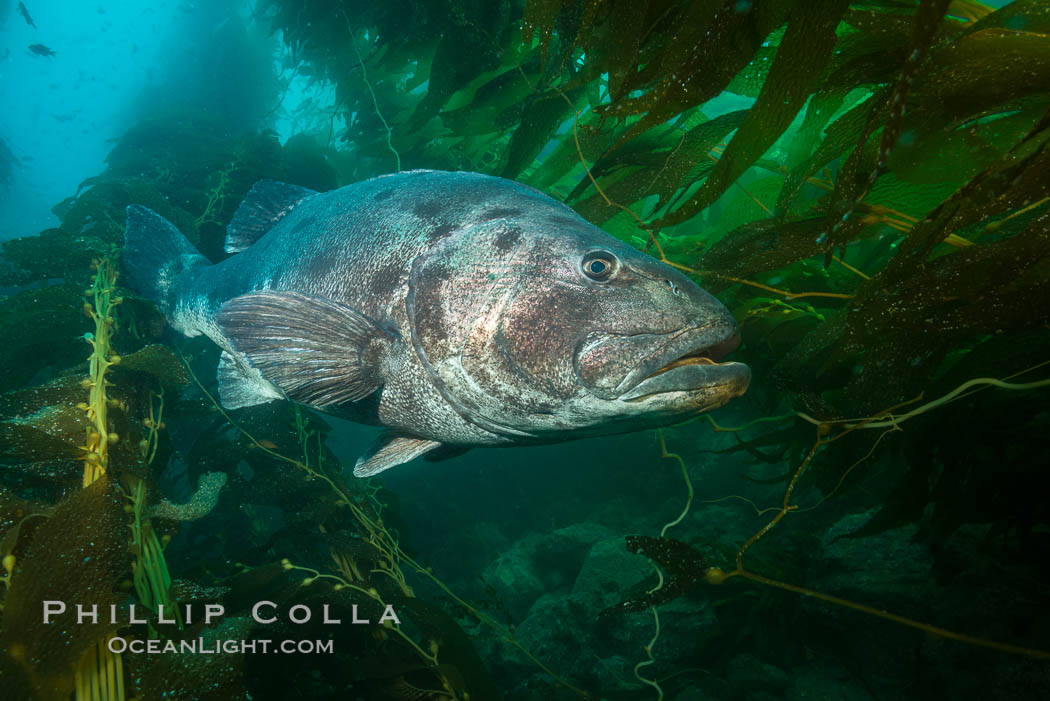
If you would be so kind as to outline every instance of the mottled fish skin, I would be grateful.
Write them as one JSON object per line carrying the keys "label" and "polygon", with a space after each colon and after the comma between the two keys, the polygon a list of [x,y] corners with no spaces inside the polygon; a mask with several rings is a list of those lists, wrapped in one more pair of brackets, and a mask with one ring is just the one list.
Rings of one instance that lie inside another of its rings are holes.
{"label": "mottled fish skin", "polygon": [[[415,171],[380,177],[303,199],[252,246],[217,265],[186,266],[173,273],[174,307],[166,310],[175,328],[188,335],[206,334],[227,351],[267,396],[282,397],[284,393],[254,368],[218,322],[223,304],[259,290],[300,295],[344,304],[376,322],[382,342],[375,360],[383,389],[361,400],[322,407],[323,411],[386,427],[397,435],[462,446],[549,442],[664,425],[722,404],[745,391],[750,375],[741,364],[691,364],[645,380],[681,356],[704,348],[728,349],[736,343],[736,324],[722,304],[677,271],[603,233],[566,206],[529,187],[504,179],[472,173]],[[595,254],[614,267],[608,280],[592,280],[581,268]]]}

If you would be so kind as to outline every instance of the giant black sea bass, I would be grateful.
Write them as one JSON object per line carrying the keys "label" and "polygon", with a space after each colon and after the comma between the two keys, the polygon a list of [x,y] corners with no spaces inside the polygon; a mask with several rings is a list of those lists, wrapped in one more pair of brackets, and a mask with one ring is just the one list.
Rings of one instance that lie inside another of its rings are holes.
{"label": "giant black sea bass", "polygon": [[215,265],[198,253],[173,225],[146,207],[129,206],[124,263],[132,285],[155,301],[176,330],[190,336],[205,334],[223,349],[218,370],[221,403],[230,410],[284,398],[343,418],[386,427],[376,445],[357,461],[354,474],[367,477],[422,455],[438,460],[477,446],[546,443],[667,425],[722,405],[746,391],[751,375],[746,365],[720,360],[740,342],[735,322],[724,306],[678,271],[612,238],[554,199],[513,181],[474,173],[415,171],[383,176],[323,194],[267,180],[255,184],[228,227],[225,251],[237,254]]}

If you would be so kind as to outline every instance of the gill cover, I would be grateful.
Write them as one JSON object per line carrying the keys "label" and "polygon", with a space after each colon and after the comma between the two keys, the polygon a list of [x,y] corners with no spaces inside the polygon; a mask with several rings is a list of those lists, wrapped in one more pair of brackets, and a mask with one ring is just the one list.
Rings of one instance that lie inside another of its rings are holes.
{"label": "gill cover", "polygon": [[410,270],[406,303],[413,348],[434,385],[451,407],[467,421],[493,434],[522,438],[533,436],[516,420],[523,390],[530,380],[500,346],[504,341],[503,319],[509,307],[514,303],[527,277],[538,273],[530,259],[536,239],[523,233],[512,222],[495,221],[466,229],[446,239],[439,248],[415,259]]}

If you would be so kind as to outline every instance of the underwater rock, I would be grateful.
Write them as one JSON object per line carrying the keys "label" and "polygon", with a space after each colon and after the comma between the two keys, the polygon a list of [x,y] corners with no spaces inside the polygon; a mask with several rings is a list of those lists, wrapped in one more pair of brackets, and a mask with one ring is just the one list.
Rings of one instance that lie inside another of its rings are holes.
{"label": "underwater rock", "polygon": [[[704,504],[695,507],[688,517],[690,524],[689,528],[696,534],[694,538],[695,542],[739,544],[746,542],[756,530],[756,520],[750,517],[755,513],[746,511],[738,504],[730,501],[720,503]],[[775,493],[771,498],[776,499]],[[712,561],[712,565],[719,563]]]}
{"label": "underwater rock", "polygon": [[481,575],[484,582],[495,591],[514,620],[518,621],[522,620],[534,603],[544,593],[544,585],[534,570],[534,563],[530,555],[518,547],[500,556],[486,568]]}
{"label": "underwater rock", "polygon": [[[654,631],[653,617],[649,611],[598,618],[606,602],[617,599],[615,592],[603,593],[577,588],[570,594],[546,594],[540,597],[530,609],[527,617],[516,630],[516,638],[540,659],[560,661],[559,671],[569,678],[597,687],[604,696],[637,691],[640,685],[631,671],[633,665],[644,658],[643,646],[649,643]],[[659,670],[672,670],[690,666],[690,660],[695,657],[696,633],[715,624],[715,613],[708,605],[682,598],[660,606],[661,633],[654,651]],[[584,583],[600,583],[603,578],[595,573],[609,571],[604,565],[610,564],[609,548],[596,546],[597,551],[591,564],[583,566],[589,573],[584,579]],[[637,654],[637,658],[627,667],[627,675],[620,674],[624,654]],[[504,652],[506,665],[525,665],[512,652]]]}
{"label": "underwater rock", "polygon": [[676,695],[673,696],[673,701],[710,701],[713,699],[721,699],[728,698],[730,693],[728,690],[724,681],[716,678],[707,677],[697,681],[694,685],[686,688]]}
{"label": "underwater rock", "polygon": [[[812,589],[922,621],[933,622],[929,602],[936,600],[940,592],[933,575],[933,558],[926,545],[917,541],[918,527],[911,525],[860,538],[849,536],[871,518],[871,511],[846,516],[828,530],[823,539],[824,553],[805,583]],[[851,661],[857,673],[872,687],[888,693],[908,683],[912,675],[918,673],[916,649],[923,639],[917,631],[806,597],[801,603],[803,611],[809,612],[809,623],[813,635]]]}
{"label": "underwater rock", "polygon": [[815,589],[908,615],[922,613],[925,607],[923,602],[930,602],[935,592],[932,578],[933,558],[927,547],[916,540],[919,530],[918,526],[911,525],[860,538],[850,538],[851,534],[870,520],[872,512],[848,515],[827,531],[823,538],[824,552],[811,583]]}
{"label": "underwater rock", "polygon": [[[936,623],[948,629],[1040,649],[1050,648],[1050,612],[1043,603],[1043,583],[1037,570],[1019,564],[1019,552],[1005,545],[1001,535],[993,526],[972,524],[959,528],[937,552],[938,595],[932,601]],[[946,697],[965,698],[975,689],[984,689],[986,699],[1050,698],[1050,667],[1043,661],[1008,655],[986,655],[972,647],[927,636],[920,652],[945,689]],[[1045,530],[1030,535],[1028,547],[1036,558],[1045,559],[1050,547],[1050,535]]]}
{"label": "underwater rock", "polygon": [[616,655],[596,660],[591,671],[597,688],[601,689],[603,694],[620,693],[628,693],[638,690],[639,684],[634,676],[633,669],[637,661],[621,655]]}
{"label": "underwater rock", "polygon": [[771,664],[765,662],[750,653],[743,653],[733,658],[729,663],[726,673],[726,678],[741,691],[749,692],[764,691],[772,693],[782,692],[791,685],[791,679],[785,671]]}
{"label": "underwater rock", "polygon": [[586,682],[593,679],[593,662],[595,658],[594,618],[597,614],[587,595],[575,594],[564,595],[546,594],[539,598],[531,608],[528,617],[516,628],[516,636],[522,644],[540,659],[560,661],[562,672],[566,677]]}
{"label": "underwater rock", "polygon": [[573,586],[585,557],[595,542],[609,536],[611,532],[598,524],[579,523],[545,534],[531,534],[518,541],[513,547],[487,566],[481,575],[484,582],[495,591],[515,621],[523,620],[539,597],[544,594],[566,589]]}
{"label": "underwater rock", "polygon": [[811,701],[815,699],[842,701],[870,701],[876,697],[854,673],[836,664],[828,657],[824,656],[810,663],[791,667],[790,675],[792,684],[779,698],[791,701]]}
{"label": "underwater rock", "polygon": [[647,559],[626,551],[623,537],[612,537],[598,542],[590,549],[573,586],[573,594],[588,594],[598,601],[599,608],[603,609],[618,602],[625,592],[652,574],[652,568]]}
{"label": "underwater rock", "polygon": [[[718,621],[715,610],[705,602],[683,597],[658,606],[660,625],[660,636],[653,650],[658,670],[673,670],[693,666],[698,649],[698,639],[706,632],[712,630]],[[638,661],[644,658],[643,646],[649,643],[654,631],[654,620],[650,610],[627,614],[621,617],[604,617],[592,628],[595,642],[596,653],[603,656],[626,650],[638,653]]]}

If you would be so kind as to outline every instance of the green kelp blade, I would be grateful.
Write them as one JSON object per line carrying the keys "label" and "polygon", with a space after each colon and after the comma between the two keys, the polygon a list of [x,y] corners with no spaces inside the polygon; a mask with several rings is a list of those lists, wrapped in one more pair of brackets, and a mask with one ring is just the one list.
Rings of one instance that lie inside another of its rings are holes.
{"label": "green kelp blade", "polygon": [[535,96],[528,100],[518,127],[512,135],[508,149],[507,161],[500,175],[506,178],[514,178],[533,162],[566,118],[571,118],[578,102],[585,93],[585,85],[568,92],[550,92]]}
{"label": "green kelp blade", "polygon": [[821,250],[818,240],[823,229],[823,218],[811,218],[785,223],[775,218],[769,218],[745,224],[733,230],[714,245],[704,256],[704,269],[739,278],[750,278],[757,274],[786,267],[791,264],[819,254]]}
{"label": "green kelp blade", "polygon": [[910,233],[897,254],[890,261],[886,269],[887,277],[897,279],[909,276],[913,267],[921,262],[934,246],[956,231],[994,215],[1028,206],[1050,195],[1050,181],[1045,177],[1050,168],[1050,112],[1048,112],[1020,143],[991,167],[979,174],[925,217]]}
{"label": "green kelp blade", "polygon": [[541,56],[541,64],[546,65],[551,41],[553,37],[554,26],[559,14],[566,3],[565,0],[528,0],[525,5],[522,27],[523,43],[528,44],[532,42],[537,34]]}
{"label": "green kelp blade", "polygon": [[1050,5],[1044,0],[1015,0],[983,17],[965,30],[963,36],[990,28],[1004,28],[1016,31],[1043,33],[1050,31]]}
{"label": "green kelp blade", "polygon": [[[982,171],[994,165],[1002,153],[1015,146],[1037,122],[1040,116],[1035,109],[1023,109],[1014,113],[995,115],[995,119],[986,119],[968,123],[956,129],[941,128],[929,133],[905,130],[901,139],[886,161],[891,173],[882,177],[866,200],[872,202],[877,188],[886,177],[895,176],[911,185],[941,186],[954,183],[959,186]],[[943,197],[928,207],[921,209],[908,208],[905,203],[908,193],[902,192],[886,202],[887,206],[919,216],[931,210]],[[1050,100],[1046,100],[1042,112],[1050,105]]]}
{"label": "green kelp blade", "polygon": [[420,126],[439,112],[441,108],[454,93],[467,85],[478,76],[499,66],[503,34],[507,26],[509,8],[502,3],[479,3],[469,22],[461,19],[456,32],[449,32],[440,38],[433,57],[426,96],[417,105],[409,121],[410,125]]}
{"label": "green kelp blade", "polygon": [[[612,183],[607,180],[603,181],[603,189],[612,201],[626,206],[655,192],[659,197],[656,208],[666,206],[680,189],[688,184],[690,176],[699,173],[706,173],[714,164],[707,154],[746,117],[747,110],[736,110],[699,124],[683,134],[677,136],[673,130],[666,135],[664,149],[667,155],[659,154],[649,154],[649,158],[656,161]],[[620,211],[618,207],[608,205],[600,195],[595,194],[572,205],[581,215],[593,222],[599,222],[609,219]],[[577,195],[586,191],[591,182],[587,179],[573,192]]]}
{"label": "green kelp blade", "polygon": [[820,81],[836,43],[836,28],[848,4],[843,0],[811,0],[796,3],[790,13],[786,32],[756,102],[744,118],[737,133],[731,141],[700,190],[679,208],[654,223],[657,227],[669,226],[686,220],[711,204],[778,139],[799,112]]}
{"label": "green kelp blade", "polygon": [[775,365],[771,380],[822,403],[821,417],[871,415],[915,397],[916,388],[927,387],[949,350],[982,334],[1010,334],[1050,324],[1050,287],[1044,283],[1050,273],[1050,212],[1045,211],[1019,233],[996,241],[965,247],[929,260],[913,254],[902,261],[899,253],[887,269],[859,286],[857,294],[842,311],[827,314],[827,322],[817,327]]}
{"label": "green kelp blade", "polygon": [[[612,4],[609,18],[605,24],[608,28],[603,55],[608,59],[604,66],[609,72],[608,88],[610,95],[619,100],[625,94],[624,87],[638,64],[640,59],[639,54],[644,35],[638,30],[645,25],[646,16],[649,10],[648,3],[638,2],[617,2]],[[695,1],[695,5],[704,4]]]}
{"label": "green kelp blade", "polygon": [[[992,28],[970,34],[931,54],[929,65],[916,77],[905,122],[936,115],[942,123],[991,114],[999,107],[1027,97],[1041,97],[1050,92],[1050,37],[1045,33]],[[925,130],[931,132],[941,124],[933,123]]]}
{"label": "green kelp blade", "polygon": [[884,113],[886,95],[890,90],[884,88],[858,103],[836,119],[826,128],[824,139],[810,157],[788,173],[775,208],[776,213],[786,213],[807,180],[835,159],[841,156],[858,140],[874,114]]}
{"label": "green kelp blade", "polygon": [[[863,219],[857,215],[857,208],[885,167],[885,159],[901,135],[903,121],[914,82],[936,39],[951,0],[921,0],[912,23],[910,51],[883,108],[875,111],[839,172],[828,208],[827,219],[826,263],[830,263],[832,252],[836,246],[842,247],[856,236],[863,225]],[[881,129],[881,136],[877,139],[870,138]]]}
{"label": "green kelp blade", "polygon": [[[641,95],[601,106],[597,112],[603,116],[622,118],[637,114],[645,114],[619,139],[618,146],[693,106],[703,103],[721,93],[741,69],[748,65],[767,36],[783,22],[793,3],[788,0],[777,0],[749,5],[741,11],[741,5],[735,0],[726,0],[711,18],[707,34],[702,41],[697,42],[692,32],[680,32],[689,35],[692,48],[683,62],[676,66],[667,65],[666,55],[659,74],[663,76],[651,86],[637,84],[644,72],[639,73],[632,88],[645,90]],[[706,7],[706,3],[696,3]]]}
{"label": "green kelp blade", "polygon": [[[851,8],[846,14],[839,28],[840,37],[826,71],[827,75],[807,105],[802,124],[788,146],[787,166],[791,171],[812,154],[819,144],[823,130],[841,108],[849,109],[858,102],[857,93],[875,90],[877,86],[893,82],[900,65],[906,59],[909,40],[909,17],[875,10],[859,10]],[[850,103],[845,102],[851,93],[855,96]],[[793,196],[793,188],[786,191]],[[844,26],[850,30],[842,32]]]}

